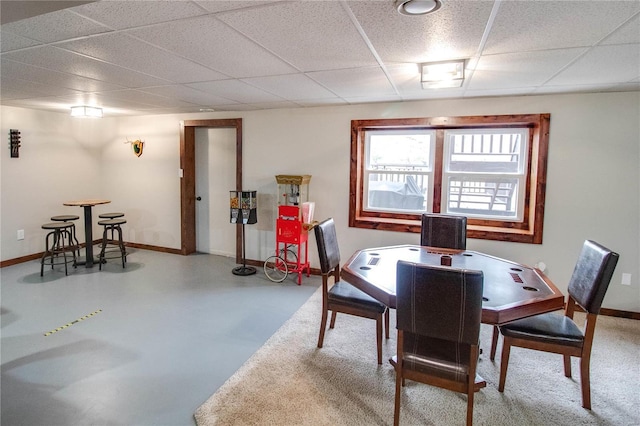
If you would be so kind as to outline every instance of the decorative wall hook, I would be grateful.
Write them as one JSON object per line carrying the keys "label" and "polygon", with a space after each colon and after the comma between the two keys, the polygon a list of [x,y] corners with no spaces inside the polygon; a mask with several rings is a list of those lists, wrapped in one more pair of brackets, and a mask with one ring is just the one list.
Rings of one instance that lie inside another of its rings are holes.
{"label": "decorative wall hook", "polygon": [[20,131],[16,129],[10,129],[10,147],[11,157],[14,158],[18,158],[19,156],[19,149],[21,145],[20,142]]}
{"label": "decorative wall hook", "polygon": [[138,157],[139,157],[143,154],[144,141],[139,140],[131,141],[127,140],[127,141],[123,143],[130,143],[132,147],[133,153]]}

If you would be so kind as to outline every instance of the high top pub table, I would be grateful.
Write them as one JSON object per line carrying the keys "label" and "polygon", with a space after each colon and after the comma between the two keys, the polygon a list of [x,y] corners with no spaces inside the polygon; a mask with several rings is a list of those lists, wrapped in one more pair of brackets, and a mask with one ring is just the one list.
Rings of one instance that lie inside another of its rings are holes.
{"label": "high top pub table", "polygon": [[84,211],[85,241],[85,262],[78,261],[77,264],[80,265],[84,264],[86,268],[90,268],[94,266],[93,248],[92,225],[92,207],[96,205],[110,203],[110,200],[92,199],[88,199],[84,200],[80,200],[64,202],[63,205],[68,206],[78,206],[83,207]]}

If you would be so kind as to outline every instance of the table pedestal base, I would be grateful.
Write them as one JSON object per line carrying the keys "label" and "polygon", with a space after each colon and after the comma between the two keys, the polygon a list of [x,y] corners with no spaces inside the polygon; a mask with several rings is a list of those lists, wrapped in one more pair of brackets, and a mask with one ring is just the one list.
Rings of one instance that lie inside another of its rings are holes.
{"label": "table pedestal base", "polygon": [[256,274],[256,268],[249,266],[241,266],[233,269],[232,272],[234,275],[245,276]]}

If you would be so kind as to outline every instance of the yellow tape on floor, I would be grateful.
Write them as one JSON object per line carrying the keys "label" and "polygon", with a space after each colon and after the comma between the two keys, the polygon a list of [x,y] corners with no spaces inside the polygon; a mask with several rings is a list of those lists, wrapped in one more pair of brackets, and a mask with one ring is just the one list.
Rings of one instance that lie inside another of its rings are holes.
{"label": "yellow tape on floor", "polygon": [[73,321],[55,329],[48,332],[44,334],[45,337],[69,327],[74,324],[85,320],[94,316],[103,311],[100,309],[98,310],[93,312],[89,314],[79,318]]}

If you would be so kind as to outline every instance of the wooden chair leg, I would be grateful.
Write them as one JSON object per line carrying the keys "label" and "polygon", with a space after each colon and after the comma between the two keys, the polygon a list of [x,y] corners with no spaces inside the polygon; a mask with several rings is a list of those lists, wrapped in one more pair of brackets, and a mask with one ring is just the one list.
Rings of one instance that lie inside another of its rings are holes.
{"label": "wooden chair leg", "polygon": [[389,332],[390,312],[389,314],[390,309],[388,307],[385,312],[385,338],[387,339],[391,338],[389,336],[390,330]]}
{"label": "wooden chair leg", "polygon": [[495,354],[496,352],[499,335],[499,330],[498,326],[494,326],[493,328],[493,332],[491,348],[490,353],[490,360],[493,361],[495,360]]}
{"label": "wooden chair leg", "polygon": [[499,385],[498,388],[499,392],[503,392],[504,390],[506,379],[511,343],[509,337],[503,337],[503,348],[501,358]]}
{"label": "wooden chair leg", "polygon": [[328,310],[323,308],[321,323],[318,342],[317,346],[318,348],[322,348],[323,347],[323,343],[326,326],[327,319],[328,315]]}
{"label": "wooden chair leg", "polygon": [[585,357],[581,357],[581,362],[580,366],[581,370],[581,386],[582,392],[583,408],[591,410],[590,387],[590,361],[589,357]]}
{"label": "wooden chair leg", "polygon": [[403,384],[404,380],[402,376],[401,369],[396,365],[396,378],[395,395],[394,418],[394,426],[398,426],[399,424],[400,407],[401,399],[401,388]]}
{"label": "wooden chair leg", "polygon": [[572,376],[571,367],[571,357],[568,355],[563,355],[564,361],[564,370],[565,376],[570,378]]}
{"label": "wooden chair leg", "polygon": [[382,363],[382,314],[380,314],[376,319],[376,334],[377,348],[378,364],[381,365]]}
{"label": "wooden chair leg", "polygon": [[332,311],[332,314],[330,324],[330,328],[333,329],[335,325],[336,315],[337,315],[335,311]]}
{"label": "wooden chair leg", "polygon": [[473,422],[473,412],[474,396],[475,392],[473,386],[468,390],[467,395],[468,396],[467,403],[467,408],[466,425],[468,426],[472,426]]}

